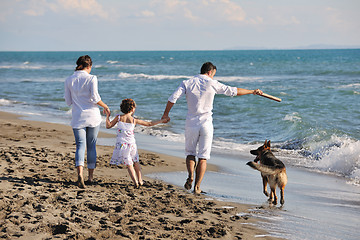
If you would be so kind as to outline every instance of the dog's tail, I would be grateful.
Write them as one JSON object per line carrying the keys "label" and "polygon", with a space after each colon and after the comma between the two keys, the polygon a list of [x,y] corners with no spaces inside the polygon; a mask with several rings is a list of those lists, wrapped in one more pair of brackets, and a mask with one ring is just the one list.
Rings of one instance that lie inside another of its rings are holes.
{"label": "dog's tail", "polygon": [[252,161],[251,161],[247,163],[247,165],[261,172],[262,173],[272,175],[280,173],[284,169],[283,166],[270,166],[262,164],[258,164]]}

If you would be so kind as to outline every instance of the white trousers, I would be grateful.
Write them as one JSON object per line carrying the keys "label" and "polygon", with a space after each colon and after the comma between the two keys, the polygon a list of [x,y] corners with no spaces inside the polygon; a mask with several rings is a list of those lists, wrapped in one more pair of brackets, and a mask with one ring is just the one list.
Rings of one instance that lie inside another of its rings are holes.
{"label": "white trousers", "polygon": [[210,155],[211,151],[213,136],[213,126],[212,121],[207,121],[207,122],[201,125],[193,126],[186,125],[185,128],[185,152],[187,156],[192,155],[198,158],[209,159],[210,159]]}

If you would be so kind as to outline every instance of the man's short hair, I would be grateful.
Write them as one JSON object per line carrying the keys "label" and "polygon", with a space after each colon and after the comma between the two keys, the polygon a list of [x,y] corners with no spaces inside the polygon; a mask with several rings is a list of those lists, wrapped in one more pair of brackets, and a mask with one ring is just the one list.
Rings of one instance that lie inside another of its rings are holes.
{"label": "man's short hair", "polygon": [[204,74],[209,73],[207,72],[214,70],[215,68],[215,70],[217,69],[215,65],[214,66],[211,62],[207,62],[202,65],[200,74]]}

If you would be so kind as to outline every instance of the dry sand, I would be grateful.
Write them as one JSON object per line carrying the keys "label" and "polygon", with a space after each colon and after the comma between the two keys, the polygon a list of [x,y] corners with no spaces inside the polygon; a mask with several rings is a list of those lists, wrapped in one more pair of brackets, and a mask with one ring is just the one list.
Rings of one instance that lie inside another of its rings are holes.
{"label": "dry sand", "polygon": [[[96,184],[80,190],[76,185],[77,178],[74,163],[75,144],[72,130],[69,126],[18,119],[18,115],[0,112],[0,238],[9,239],[171,239],[260,239],[276,239],[265,235],[267,233],[255,226],[256,220],[247,214],[235,215],[239,213],[249,213],[249,206],[235,203],[228,203],[210,200],[203,195],[195,195],[181,188],[162,182],[146,178],[145,185],[138,189],[134,188],[125,168],[110,166],[109,162],[113,147],[98,146],[98,162],[95,172]],[[184,159],[145,151],[139,151],[143,174],[159,171],[185,171]],[[99,137],[113,137],[112,135],[101,133]],[[223,208],[228,205],[234,208]],[[215,170],[214,165],[209,168]]]}

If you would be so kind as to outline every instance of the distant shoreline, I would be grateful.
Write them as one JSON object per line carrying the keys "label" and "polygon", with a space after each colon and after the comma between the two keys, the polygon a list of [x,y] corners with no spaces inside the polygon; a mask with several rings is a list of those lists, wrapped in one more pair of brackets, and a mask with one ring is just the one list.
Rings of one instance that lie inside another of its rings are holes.
{"label": "distant shoreline", "polygon": [[273,48],[250,47],[237,47],[224,49],[202,50],[0,50],[0,54],[2,52],[48,52],[52,53],[57,52],[68,52],[81,53],[102,52],[200,52],[233,51],[285,51],[290,50],[288,51],[299,50],[356,50],[360,49],[360,46],[349,46],[339,47],[341,46],[336,47],[326,46],[321,47],[303,46],[305,47]]}

